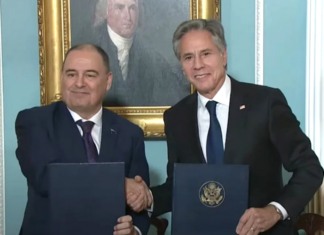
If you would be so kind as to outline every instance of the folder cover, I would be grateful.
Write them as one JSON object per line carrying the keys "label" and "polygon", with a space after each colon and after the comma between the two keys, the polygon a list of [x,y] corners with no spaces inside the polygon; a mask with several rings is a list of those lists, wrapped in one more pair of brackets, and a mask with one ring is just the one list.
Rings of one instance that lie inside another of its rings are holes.
{"label": "folder cover", "polygon": [[171,228],[173,235],[236,235],[236,228],[241,217],[244,213],[248,206],[248,198],[249,170],[248,166],[242,165],[220,165],[198,164],[175,164],[174,169],[172,221]]}
{"label": "folder cover", "polygon": [[126,214],[125,184],[124,163],[65,163],[59,164],[50,164],[48,167],[49,187],[50,217],[50,235],[70,235],[74,234],[81,235],[88,235],[92,234],[101,235],[113,234],[114,226],[117,225],[117,219]]}

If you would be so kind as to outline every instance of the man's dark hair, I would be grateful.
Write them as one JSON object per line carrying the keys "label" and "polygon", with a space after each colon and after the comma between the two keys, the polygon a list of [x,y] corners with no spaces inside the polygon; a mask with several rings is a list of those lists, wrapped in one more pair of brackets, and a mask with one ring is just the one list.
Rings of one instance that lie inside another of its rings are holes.
{"label": "man's dark hair", "polygon": [[99,46],[92,44],[79,44],[70,48],[67,52],[64,59],[62,66],[62,70],[63,70],[65,63],[66,59],[68,56],[70,52],[77,50],[83,50],[90,49],[94,50],[99,53],[103,61],[103,63],[106,68],[107,74],[110,70],[109,65],[109,57],[107,53]]}

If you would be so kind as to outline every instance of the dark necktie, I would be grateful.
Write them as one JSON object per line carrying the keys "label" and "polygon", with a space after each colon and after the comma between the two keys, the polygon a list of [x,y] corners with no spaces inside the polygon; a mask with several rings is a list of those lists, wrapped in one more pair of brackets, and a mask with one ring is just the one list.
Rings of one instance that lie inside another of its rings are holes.
{"label": "dark necktie", "polygon": [[218,120],[216,114],[216,108],[217,102],[215,101],[208,101],[206,105],[207,110],[208,109],[210,116],[210,125],[208,134],[207,139],[207,146],[206,150],[207,156],[207,163],[210,164],[222,164],[223,160],[224,151],[223,144],[221,128]]}
{"label": "dark necktie", "polygon": [[94,123],[90,121],[81,122],[83,121],[81,120],[80,120],[76,122],[81,128],[83,132],[83,134],[82,138],[85,145],[88,161],[91,163],[96,162],[98,158],[98,152],[95,144],[93,140],[91,135],[91,131],[94,125]]}

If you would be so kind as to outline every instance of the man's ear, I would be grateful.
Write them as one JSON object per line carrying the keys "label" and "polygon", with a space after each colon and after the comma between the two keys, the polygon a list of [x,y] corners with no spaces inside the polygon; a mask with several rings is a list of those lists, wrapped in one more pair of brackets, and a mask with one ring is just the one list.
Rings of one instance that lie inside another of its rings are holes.
{"label": "man's ear", "polygon": [[224,67],[228,66],[227,65],[227,50],[225,49],[222,53],[222,62]]}
{"label": "man's ear", "polygon": [[112,72],[108,72],[106,76],[107,76],[107,82],[106,91],[108,91],[111,87],[112,82],[113,80],[113,76]]}

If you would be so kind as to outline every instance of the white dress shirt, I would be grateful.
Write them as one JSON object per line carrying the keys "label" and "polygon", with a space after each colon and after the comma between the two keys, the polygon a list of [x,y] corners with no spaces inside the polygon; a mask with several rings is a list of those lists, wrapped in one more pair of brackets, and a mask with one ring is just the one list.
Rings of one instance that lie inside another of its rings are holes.
{"label": "white dress shirt", "polygon": [[122,73],[123,79],[126,80],[127,75],[128,71],[129,53],[129,51],[132,45],[133,41],[133,37],[129,38],[126,38],[122,37],[116,33],[108,26],[108,33],[112,41],[117,48],[118,53],[118,57],[119,63]]}
{"label": "white dress shirt", "polygon": [[[84,119],[79,115],[75,112],[69,109],[68,110],[70,111],[71,115],[74,120],[76,125],[80,132],[81,136],[83,136],[83,132],[80,126],[76,124],[77,121],[82,120],[83,122],[86,121],[90,121],[94,122],[94,125],[91,131],[91,135],[95,144],[97,148],[98,154],[100,153],[101,140],[102,132],[102,113],[103,111],[101,106],[101,109],[93,116],[89,119],[88,120]],[[135,226],[134,226],[136,230],[137,230],[139,235],[142,235],[141,231]]]}
{"label": "white dress shirt", "polygon": [[[230,99],[231,89],[231,81],[227,74],[224,83],[212,100],[218,102],[216,108],[216,114],[221,127],[222,135],[224,149],[225,151],[225,145],[227,129]],[[199,133],[199,137],[203,153],[207,163],[206,151],[207,141],[207,137],[209,129],[210,121],[210,115],[206,107],[207,102],[211,99],[207,98],[198,93],[198,107],[197,114]],[[275,202],[271,202],[270,204],[276,206],[282,213],[285,220],[288,216],[286,211],[279,203]]]}

